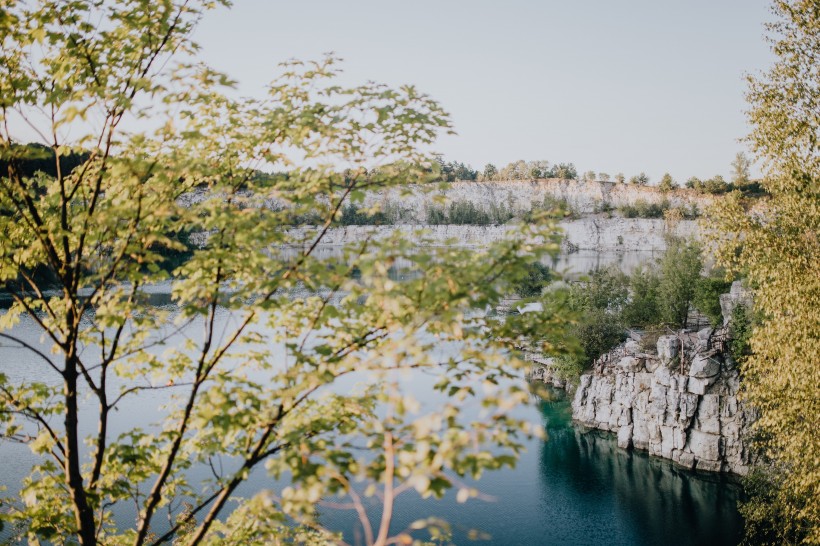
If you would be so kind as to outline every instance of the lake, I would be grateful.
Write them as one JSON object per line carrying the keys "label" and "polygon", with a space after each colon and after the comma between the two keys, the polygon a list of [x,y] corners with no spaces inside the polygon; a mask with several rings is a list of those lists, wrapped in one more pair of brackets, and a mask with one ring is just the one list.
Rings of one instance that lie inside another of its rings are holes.
{"label": "lake", "polygon": [[[476,486],[488,500],[469,499],[466,503],[457,503],[453,491],[442,499],[422,501],[411,493],[398,498],[392,529],[396,533],[417,519],[434,515],[449,521],[453,530],[452,542],[459,544],[469,542],[470,530],[479,530],[485,539],[477,543],[505,545],[543,544],[674,545],[737,545],[742,535],[742,521],[736,509],[741,490],[733,478],[686,471],[667,461],[619,449],[614,435],[583,429],[572,424],[570,402],[564,391],[548,389],[540,396],[533,395],[529,405],[518,410],[519,415],[542,424],[547,432],[547,440],[531,439],[516,468],[487,474]],[[13,495],[34,459],[26,447],[3,442],[0,446],[0,485]],[[27,352],[0,347],[0,371],[16,378],[42,379],[43,366]],[[135,425],[137,419],[161,415],[158,406],[164,402],[164,394],[150,391],[118,412],[115,433]],[[359,534],[354,513],[326,508],[321,510],[321,521],[331,529],[343,531],[348,542],[355,543]],[[238,493],[248,495],[262,487],[275,488],[283,486],[259,473]],[[39,333],[32,320],[22,320],[13,333],[38,344]],[[427,383],[423,379],[408,386],[423,402],[436,403]],[[562,259],[562,266],[582,272],[588,263],[611,262],[607,257],[577,256],[584,264],[573,268],[572,257]],[[129,525],[135,515],[126,508],[115,515],[123,525]],[[155,295],[157,305],[166,304],[168,295],[160,289]],[[219,320],[230,321],[230,316],[221,316]]]}

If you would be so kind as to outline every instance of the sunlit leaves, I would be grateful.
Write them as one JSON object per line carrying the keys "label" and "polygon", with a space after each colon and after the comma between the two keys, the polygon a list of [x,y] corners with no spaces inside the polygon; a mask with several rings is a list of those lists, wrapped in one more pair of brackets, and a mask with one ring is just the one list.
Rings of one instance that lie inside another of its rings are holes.
{"label": "sunlit leaves", "polygon": [[[512,414],[528,397],[515,347],[527,343],[562,351],[565,324],[548,305],[545,311],[502,321],[491,313],[535,262],[558,249],[558,237],[548,217],[511,231],[509,238],[479,249],[437,245],[424,231],[381,234],[340,249],[338,258],[320,258],[315,251],[348,202],[364,202],[367,192],[416,183],[423,189],[434,176],[425,149],[450,128],[449,118],[437,103],[410,85],[396,89],[373,83],[351,87],[338,85],[339,59],[285,63],[262,99],[233,99],[223,88],[234,85],[227,76],[189,61],[196,48],[189,35],[202,11],[218,2],[47,0],[1,10],[0,106],[5,107],[0,145],[7,170],[0,181],[0,277],[15,300],[0,324],[8,332],[24,315],[42,330],[39,360],[51,382],[0,380],[0,429],[7,438],[27,443],[44,461],[24,485],[22,500],[5,513],[27,539],[140,544],[159,541],[235,543],[338,540],[317,525],[315,508],[330,497],[372,504],[406,492],[439,497],[455,486],[462,501],[478,494],[463,482],[515,462],[521,436],[534,430]],[[57,158],[73,150],[84,155],[76,168],[24,175],[17,166],[44,153],[15,141],[16,122],[35,129]],[[233,500],[239,485],[261,475],[262,468],[283,482],[236,507]],[[432,400],[410,397],[407,385],[428,380]],[[136,511],[134,524],[117,517],[126,505]],[[445,537],[445,527],[430,519],[430,534]],[[168,532],[158,521],[160,509],[170,514]],[[64,423],[81,420],[79,431],[67,432]],[[206,480],[191,478],[202,468],[210,472]],[[84,435],[88,450],[76,447]]]}

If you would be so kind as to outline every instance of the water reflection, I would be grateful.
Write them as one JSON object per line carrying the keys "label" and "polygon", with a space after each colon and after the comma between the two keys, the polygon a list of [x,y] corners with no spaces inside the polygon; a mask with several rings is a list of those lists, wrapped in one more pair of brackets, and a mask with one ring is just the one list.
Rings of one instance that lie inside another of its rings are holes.
{"label": "water reflection", "polygon": [[696,474],[682,470],[670,462],[619,449],[614,435],[572,426],[569,404],[563,393],[552,391],[553,400],[540,402],[540,408],[550,439],[539,447],[540,483],[542,493],[541,514],[567,513],[556,506],[562,498],[574,506],[573,512],[585,511],[586,517],[574,526],[568,527],[555,518],[558,524],[551,529],[548,543],[607,544],[737,544],[741,537],[742,523],[736,508],[740,488],[729,478],[707,474]]}

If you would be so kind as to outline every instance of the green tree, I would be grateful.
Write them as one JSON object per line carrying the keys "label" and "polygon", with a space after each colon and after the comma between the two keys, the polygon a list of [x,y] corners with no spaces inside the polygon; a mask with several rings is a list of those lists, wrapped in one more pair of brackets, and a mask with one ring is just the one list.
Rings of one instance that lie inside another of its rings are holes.
{"label": "green tree", "polygon": [[738,152],[736,155],[734,160],[731,165],[732,167],[732,179],[731,181],[736,187],[748,185],[751,181],[750,176],[751,160],[742,152]]}
{"label": "green tree", "polygon": [[701,277],[696,284],[693,305],[702,313],[706,315],[713,326],[717,326],[723,323],[723,317],[719,299],[721,294],[727,293],[731,287],[731,283],[725,279],[725,275],[721,272],[715,272],[708,276]]}
{"label": "green tree", "polygon": [[667,192],[675,189],[679,186],[677,184],[669,173],[665,173],[661,179],[658,185],[658,189],[662,192]]}
{"label": "green tree", "polygon": [[495,180],[498,173],[497,168],[493,164],[489,163],[484,167],[483,174],[483,179],[488,181]]}
{"label": "green tree", "polygon": [[570,292],[571,301],[576,309],[597,310],[618,312],[627,300],[628,294],[629,279],[615,266],[595,268],[589,275],[588,279],[574,284]]}
{"label": "green tree", "polygon": [[625,183],[625,175],[622,173],[618,173],[615,177],[616,182],[621,184]]}
{"label": "green tree", "polygon": [[643,171],[641,173],[630,178],[630,184],[636,185],[645,186],[649,183],[649,177]]}
{"label": "green tree", "polygon": [[776,61],[764,74],[749,77],[748,116],[752,130],[747,141],[764,167],[763,188],[771,195],[761,210],[750,215],[742,197],[734,192],[710,212],[722,264],[746,276],[755,293],[755,316],[761,318],[750,339],[751,353],[742,364],[746,401],[761,413],[756,425],[762,450],[770,461],[773,488],[766,497],[745,507],[745,514],[757,527],[766,519],[773,530],[772,542],[820,544],[820,436],[817,432],[820,409],[820,292],[820,244],[817,239],[820,222],[820,123],[817,106],[820,101],[820,14],[813,0],[773,0],[772,7],[776,19],[768,25],[769,38]]}
{"label": "green tree", "polygon": [[[354,88],[337,84],[335,59],[285,65],[262,99],[234,99],[227,76],[188,61],[197,51],[189,36],[205,10],[218,2],[129,0],[117,2],[5,2],[0,17],[0,155],[6,167],[0,179],[0,281],[14,303],[0,318],[0,337],[35,354],[42,371],[22,370],[16,362],[0,362],[0,435],[27,445],[40,457],[20,493],[4,498],[0,516],[23,542],[62,544],[234,544],[341,540],[316,521],[316,504],[338,493],[356,507],[366,544],[408,543],[410,536],[388,537],[396,495],[405,491],[438,496],[456,486],[462,499],[472,494],[460,478],[513,463],[519,445],[515,434],[529,425],[510,417],[509,408],[529,395],[516,381],[523,365],[509,349],[565,323],[548,313],[531,313],[503,322],[473,312],[497,304],[559,240],[551,222],[521,226],[521,237],[477,249],[415,247],[400,235],[348,246],[339,261],[319,260],[314,251],[348,204],[361,205],[366,190],[429,180],[433,160],[420,152],[451,125],[438,104],[409,85],[397,90],[373,83]],[[23,173],[28,151],[12,139],[22,125],[36,129],[56,159],[75,152],[88,155],[70,171]],[[450,396],[438,407],[421,408],[397,380],[396,371],[424,370],[438,377],[435,388]],[[159,423],[136,411],[125,430],[115,430],[120,408],[134,408],[145,392],[171,393]],[[262,468],[291,485],[234,503],[238,488]],[[42,332],[42,345],[17,338],[14,327],[21,319],[34,322]],[[171,287],[172,306],[156,308],[144,288],[164,283]],[[368,386],[343,396],[330,386],[347,377],[365,379]],[[458,353],[443,361],[431,350],[438,340],[453,341]],[[480,421],[469,421],[460,410],[473,399],[485,412]],[[402,259],[417,273],[397,282],[390,271]],[[291,229],[293,219],[310,214],[321,220],[314,228]],[[167,251],[191,252],[178,267],[167,267]],[[374,526],[362,504],[368,498],[380,504]],[[211,469],[213,477],[202,484],[192,469]],[[190,232],[194,245],[183,246],[175,235]],[[116,514],[136,510],[133,527]],[[258,176],[262,165],[283,175]],[[544,236],[544,246],[525,243]],[[47,282],[32,273],[48,270]]]}
{"label": "green tree", "polygon": [[659,262],[660,283],[658,290],[660,301],[659,305],[661,318],[664,322],[674,326],[683,328],[687,326],[689,310],[694,299],[696,286],[703,266],[698,245],[670,236],[667,240],[667,249]]}
{"label": "green tree", "polygon": [[559,163],[553,167],[553,177],[562,179],[566,180],[570,180],[577,179],[578,176],[576,168],[573,163]]}
{"label": "green tree", "polygon": [[660,297],[659,291],[660,279],[657,273],[653,268],[645,267],[639,267],[633,271],[629,279],[630,291],[630,296],[622,311],[622,320],[627,326],[643,327],[661,324]]}

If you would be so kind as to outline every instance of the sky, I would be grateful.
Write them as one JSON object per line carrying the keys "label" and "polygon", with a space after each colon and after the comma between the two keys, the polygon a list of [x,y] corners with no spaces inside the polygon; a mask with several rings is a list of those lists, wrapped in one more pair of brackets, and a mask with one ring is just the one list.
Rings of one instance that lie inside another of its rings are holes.
{"label": "sky", "polygon": [[439,101],[451,115],[457,135],[441,137],[434,148],[449,160],[461,161],[480,169],[489,161],[499,167],[517,159],[574,163],[580,172],[591,171],[630,176],[643,171],[656,183],[665,171],[682,183],[691,176],[706,178],[719,174],[728,177],[735,153],[748,150],[740,140],[750,131],[745,119],[745,74],[758,73],[773,62],[762,26],[770,17],[766,0],[422,0],[408,1],[386,0],[235,0],[232,8],[207,13],[196,33],[203,61],[235,78],[243,95],[260,95],[282,61],[289,59],[314,60],[331,51],[344,59],[341,83],[352,84],[373,80],[391,85],[412,84]]}

